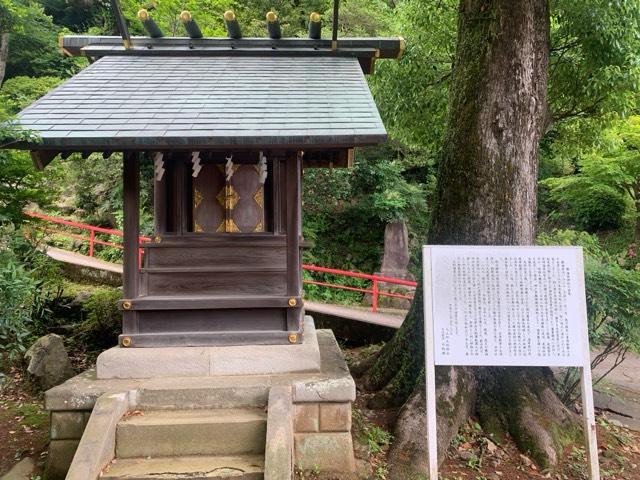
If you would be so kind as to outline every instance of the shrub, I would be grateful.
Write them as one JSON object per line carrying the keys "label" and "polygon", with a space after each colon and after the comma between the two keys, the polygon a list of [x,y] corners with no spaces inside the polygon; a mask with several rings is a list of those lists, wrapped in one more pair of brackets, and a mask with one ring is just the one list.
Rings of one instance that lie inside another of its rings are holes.
{"label": "shrub", "polygon": [[[592,369],[610,356],[614,357],[613,368],[596,380],[596,384],[622,362],[629,351],[640,351],[640,277],[640,271],[626,269],[620,266],[616,258],[606,253],[600,246],[596,237],[585,233],[566,230],[561,230],[539,236],[538,243],[544,245],[582,245],[585,253],[585,282],[587,301],[589,333],[591,345],[598,347],[599,354],[592,360]],[[568,371],[560,386],[561,393],[565,401],[571,401],[579,384],[579,375],[574,369]]]}
{"label": "shrub", "polygon": [[24,238],[21,231],[14,231],[8,236],[5,228],[0,237],[0,347],[12,362],[20,355],[25,352],[34,336],[38,334],[48,322],[51,316],[50,304],[58,291],[57,270],[50,260]]}
{"label": "shrub", "polygon": [[627,207],[624,194],[610,186],[602,184],[590,184],[581,177],[575,176],[550,179],[544,182],[549,189],[547,193],[551,202],[556,207],[550,216],[567,221],[578,229],[593,232],[618,229],[623,225],[624,217]]}
{"label": "shrub", "polygon": [[118,336],[121,332],[122,315],[117,306],[118,301],[122,298],[122,294],[120,290],[116,289],[104,289],[96,292],[85,302],[84,309],[86,316],[79,326],[77,337],[84,345],[89,350],[101,350],[112,347],[117,344]]}

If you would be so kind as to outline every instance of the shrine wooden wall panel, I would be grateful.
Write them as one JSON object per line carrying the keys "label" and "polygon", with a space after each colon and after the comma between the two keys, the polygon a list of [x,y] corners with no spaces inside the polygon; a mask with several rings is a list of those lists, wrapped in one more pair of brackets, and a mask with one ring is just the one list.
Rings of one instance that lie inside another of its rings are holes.
{"label": "shrine wooden wall panel", "polygon": [[175,267],[205,267],[232,268],[250,267],[259,270],[263,268],[285,268],[286,262],[286,246],[268,246],[262,247],[235,245],[222,246],[213,245],[209,246],[193,246],[186,248],[181,246],[158,248],[146,248],[146,268]]}
{"label": "shrine wooden wall panel", "polygon": [[140,312],[140,333],[170,332],[211,332],[234,331],[272,331],[285,330],[286,318],[286,309],[222,309],[218,310],[184,310],[146,311]]}
{"label": "shrine wooden wall panel", "polygon": [[276,295],[283,296],[287,294],[286,287],[286,272],[277,273],[267,272],[240,272],[218,273],[190,271],[192,272],[180,272],[144,273],[147,277],[147,294],[151,296],[200,295],[204,294],[217,296],[236,295]]}

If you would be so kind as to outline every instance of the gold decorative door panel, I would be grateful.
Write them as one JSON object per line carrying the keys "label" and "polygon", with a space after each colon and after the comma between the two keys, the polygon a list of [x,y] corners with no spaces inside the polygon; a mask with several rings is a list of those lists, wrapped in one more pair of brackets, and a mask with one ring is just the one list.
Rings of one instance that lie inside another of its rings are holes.
{"label": "gold decorative door panel", "polygon": [[260,169],[258,165],[229,163],[225,166],[221,164],[204,164],[197,177],[193,179],[193,232],[228,233],[243,233],[264,232],[265,219],[264,202],[264,185],[261,180]]}

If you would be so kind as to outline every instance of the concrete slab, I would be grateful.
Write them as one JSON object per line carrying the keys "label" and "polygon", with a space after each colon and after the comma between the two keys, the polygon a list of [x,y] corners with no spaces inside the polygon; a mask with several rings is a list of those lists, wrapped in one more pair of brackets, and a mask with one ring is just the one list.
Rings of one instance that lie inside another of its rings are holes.
{"label": "concrete slab", "polygon": [[230,478],[240,480],[262,480],[264,459],[259,455],[249,455],[245,456],[193,456],[166,458],[145,458],[121,459],[106,468],[101,478],[105,480],[126,479],[149,480],[177,480],[187,478],[196,480],[201,479],[213,480]]}
{"label": "concrete slab", "polygon": [[275,386],[292,386],[294,403],[326,401],[335,402],[349,402],[355,400],[355,386],[338,345],[332,332],[327,330],[317,330],[316,335],[320,356],[320,371],[313,373],[288,373],[265,375],[186,377],[170,377],[147,379],[98,379],[95,370],[89,370],[46,392],[45,398],[46,408],[52,411],[72,411],[76,410],[91,411],[98,397],[106,393],[135,392],[138,408],[146,409],[199,408],[220,408],[262,406],[266,406],[269,389]]}
{"label": "concrete slab", "polygon": [[290,387],[275,387],[270,390],[268,408],[268,419],[265,454],[265,478],[272,480],[291,480],[293,476],[293,455],[294,451],[293,428],[293,414],[292,393]]}
{"label": "concrete slab", "polygon": [[127,393],[118,394],[109,394],[101,396],[96,403],[70,467],[66,480],[84,480],[98,478],[101,471],[115,456],[116,427],[121,418],[134,403]]}
{"label": "concrete slab", "polygon": [[224,375],[232,376],[251,375],[268,375],[286,373],[320,372],[321,368],[320,352],[315,328],[312,317],[306,316],[304,323],[304,341],[299,345],[260,345],[238,346],[195,347],[129,348],[115,347],[100,354],[97,360],[97,379],[140,379],[166,377],[202,377]]}
{"label": "concrete slab", "polygon": [[35,468],[35,464],[34,460],[30,457],[25,457],[19,462],[8,472],[0,478],[0,480],[29,480],[32,478],[32,474]]}
{"label": "concrete slab", "polygon": [[119,393],[137,389],[142,381],[139,379],[128,379],[124,380],[120,379],[98,380],[95,369],[90,369],[45,392],[45,409],[52,411],[92,410],[98,398],[106,393]]}
{"label": "concrete slab", "polygon": [[265,446],[267,416],[263,409],[228,409],[206,410],[145,411],[143,415],[135,415],[123,418],[117,426],[116,441],[116,458],[185,456],[188,455],[227,455],[256,454],[264,452]]}

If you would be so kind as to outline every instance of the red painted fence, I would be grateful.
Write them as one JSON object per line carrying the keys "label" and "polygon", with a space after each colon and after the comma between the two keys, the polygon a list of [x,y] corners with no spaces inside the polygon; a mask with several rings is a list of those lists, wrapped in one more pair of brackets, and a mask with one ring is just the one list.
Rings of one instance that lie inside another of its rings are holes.
{"label": "red painted fence", "polygon": [[[346,277],[363,279],[371,281],[371,289],[363,288],[335,283],[331,283],[312,280],[304,280],[304,283],[325,287],[359,292],[372,295],[372,312],[378,312],[378,301],[380,296],[407,299],[412,299],[413,295],[408,295],[388,292],[380,289],[380,283],[405,286],[416,288],[417,282],[381,276],[329,268],[312,265],[303,265],[303,270]],[[76,234],[62,230],[47,228],[46,231],[79,240],[89,242],[89,256],[94,257],[96,245],[109,246],[123,250],[123,244],[97,238],[96,234],[110,235],[123,238],[123,231],[95,226],[33,212],[25,212],[29,216],[50,223],[78,229],[84,232],[88,231],[89,235]],[[138,242],[142,243],[151,241],[150,237],[140,236]],[[142,249],[139,253],[141,262]]]}

